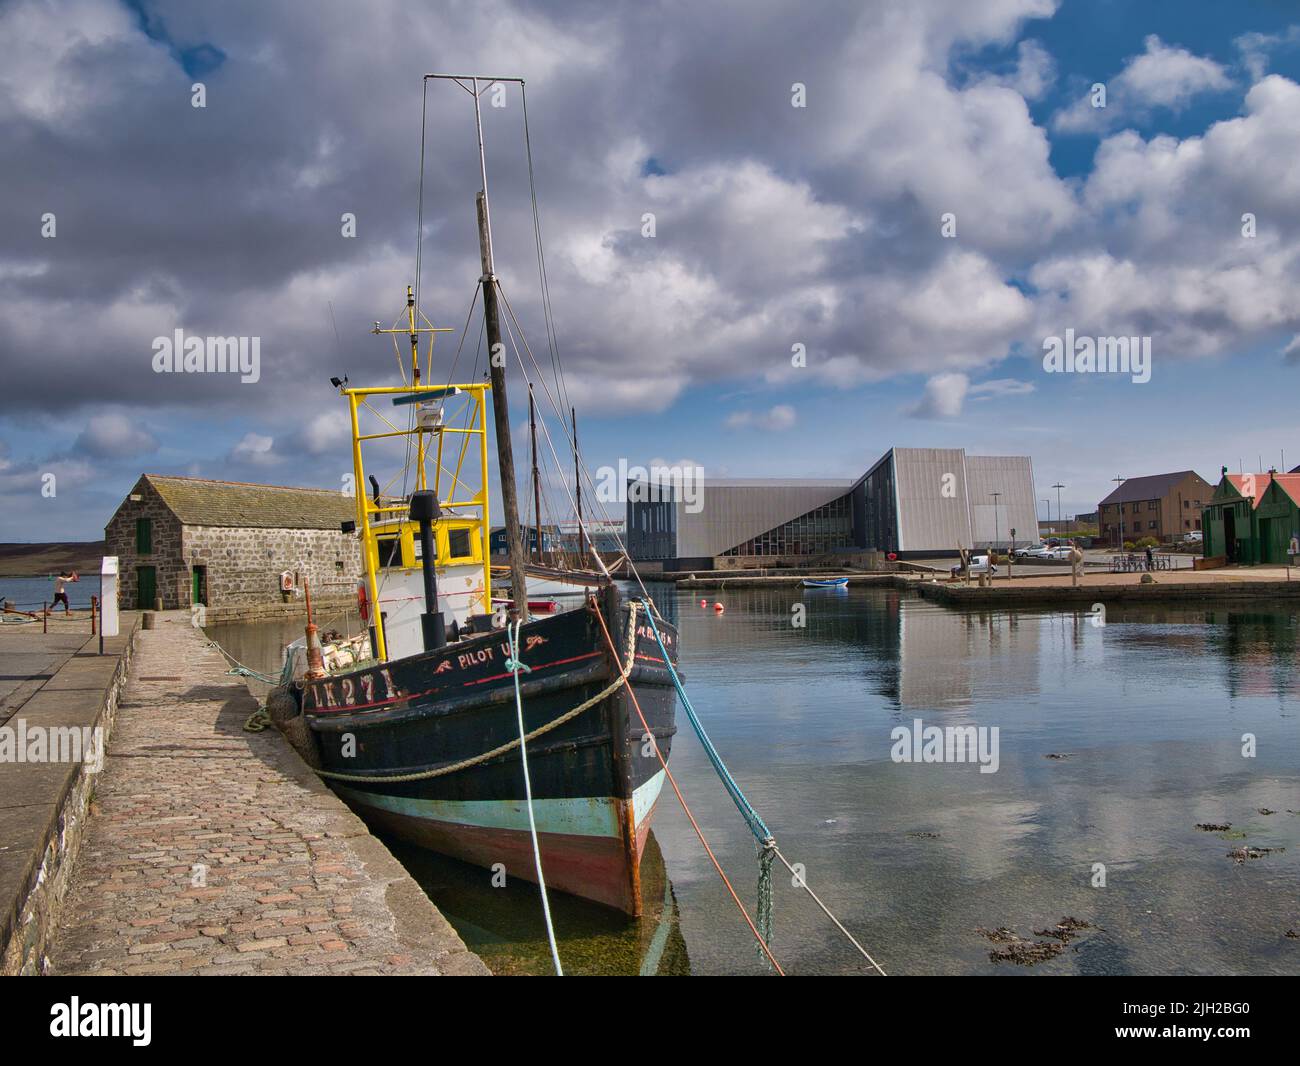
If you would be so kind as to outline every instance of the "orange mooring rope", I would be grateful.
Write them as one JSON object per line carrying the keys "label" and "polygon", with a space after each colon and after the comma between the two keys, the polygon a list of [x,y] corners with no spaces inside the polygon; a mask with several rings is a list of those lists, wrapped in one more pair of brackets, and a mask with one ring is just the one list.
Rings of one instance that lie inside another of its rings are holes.
{"label": "orange mooring rope", "polygon": [[[630,680],[630,673],[633,663],[629,663],[629,673],[625,686],[644,729],[644,735],[648,737],[671,785],[698,838],[765,955],[780,976],[785,976],[785,972],[775,958],[769,946],[757,928],[723,870],[686,801],[669,768],[641,709]],[[603,617],[603,613],[598,609],[593,612],[598,620],[615,663],[621,672],[622,664]],[[631,656],[635,657],[635,642]]]}

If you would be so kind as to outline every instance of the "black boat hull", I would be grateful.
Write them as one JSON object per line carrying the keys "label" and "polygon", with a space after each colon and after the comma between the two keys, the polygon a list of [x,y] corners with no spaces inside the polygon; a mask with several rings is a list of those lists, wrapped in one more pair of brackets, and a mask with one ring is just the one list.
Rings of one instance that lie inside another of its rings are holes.
{"label": "black boat hull", "polygon": [[[519,747],[491,754],[519,737],[508,638],[497,630],[434,651],[305,683],[302,709],[316,737],[323,771],[349,775],[349,780],[325,778],[367,822],[407,840],[489,869],[490,875],[536,879]],[[634,665],[628,681],[573,717],[564,717],[610,687],[620,676],[601,625],[601,614],[622,662],[627,656],[629,604],[610,589],[599,603],[593,598],[582,608],[530,621],[520,631],[520,660],[531,670],[520,675],[526,731],[546,730],[527,742],[528,766],[546,884],[636,915],[641,913],[640,859],[665,776],[632,697],[666,760],[675,730],[675,689],[643,610],[637,616]],[[661,620],[658,627],[674,662],[677,645],[676,629]]]}

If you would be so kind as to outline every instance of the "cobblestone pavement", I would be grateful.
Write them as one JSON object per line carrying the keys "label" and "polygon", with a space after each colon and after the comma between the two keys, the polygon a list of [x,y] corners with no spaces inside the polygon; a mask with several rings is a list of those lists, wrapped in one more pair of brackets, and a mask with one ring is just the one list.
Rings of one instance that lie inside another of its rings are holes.
{"label": "cobblestone pavement", "polygon": [[257,704],[182,612],[159,614],[156,629],[142,632],[102,773],[98,775],[86,833],[49,956],[47,972],[64,974],[486,974],[486,970],[393,856],[319,780],[277,732],[247,733],[241,727]]}

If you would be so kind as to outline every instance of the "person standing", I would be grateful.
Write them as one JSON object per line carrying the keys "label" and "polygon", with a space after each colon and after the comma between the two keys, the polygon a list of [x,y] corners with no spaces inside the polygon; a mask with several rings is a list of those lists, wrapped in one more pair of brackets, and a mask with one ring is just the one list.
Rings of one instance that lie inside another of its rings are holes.
{"label": "person standing", "polygon": [[61,601],[65,608],[65,615],[70,614],[70,605],[66,589],[67,583],[79,581],[79,577],[75,571],[61,571],[59,575],[55,580],[55,592],[53,602],[51,606],[51,612]]}
{"label": "person standing", "polygon": [[1154,552],[1152,546],[1148,545],[1145,550],[1146,562],[1146,569],[1150,571],[1154,570]]}

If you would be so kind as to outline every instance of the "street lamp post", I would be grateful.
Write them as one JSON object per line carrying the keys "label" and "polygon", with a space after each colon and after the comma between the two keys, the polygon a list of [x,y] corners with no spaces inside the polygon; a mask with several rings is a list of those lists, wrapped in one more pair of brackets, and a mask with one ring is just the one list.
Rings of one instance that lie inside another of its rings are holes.
{"label": "street lamp post", "polygon": [[1000,526],[998,510],[998,502],[1002,493],[998,492],[993,492],[989,494],[994,498],[995,518],[995,527],[994,550],[997,543],[1000,539]]}
{"label": "street lamp post", "polygon": [[[1118,514],[1121,516],[1115,527],[1116,535],[1116,540],[1115,544],[1116,548],[1122,550],[1123,545],[1122,528],[1122,518],[1123,512],[1121,503],[1116,504]],[[1128,479],[1118,476],[1111,480],[1117,484],[1121,484]]]}
{"label": "street lamp post", "polygon": [[1059,525],[1063,523],[1061,499],[1061,491],[1065,486],[1061,483],[1058,482],[1051,487],[1057,490],[1058,504],[1058,515],[1057,520]]}

